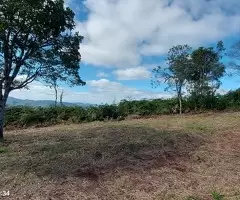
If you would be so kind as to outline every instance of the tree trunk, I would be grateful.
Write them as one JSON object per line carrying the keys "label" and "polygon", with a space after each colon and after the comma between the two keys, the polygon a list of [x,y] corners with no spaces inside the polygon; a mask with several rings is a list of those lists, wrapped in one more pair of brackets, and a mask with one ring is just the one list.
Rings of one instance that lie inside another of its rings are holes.
{"label": "tree trunk", "polygon": [[60,95],[60,105],[63,106],[63,94],[64,92],[63,89]]}
{"label": "tree trunk", "polygon": [[[4,122],[5,118],[6,104],[10,91],[9,88],[5,89],[4,94],[3,96],[1,93],[0,104],[0,141],[3,141],[4,137]],[[1,88],[0,91],[1,92],[2,92]]]}
{"label": "tree trunk", "polygon": [[179,113],[181,116],[182,112],[182,91],[183,81],[177,88],[176,86],[177,91],[177,95],[179,103]]}
{"label": "tree trunk", "polygon": [[182,99],[183,98],[179,97],[179,110],[180,116],[182,113]]}
{"label": "tree trunk", "polygon": [[0,141],[3,141],[4,137],[3,133],[4,131],[3,132],[4,126],[5,111],[5,108],[6,104],[5,100],[0,100]]}
{"label": "tree trunk", "polygon": [[58,96],[57,86],[54,86],[55,96],[55,106],[57,106]]}
{"label": "tree trunk", "polygon": [[4,140],[3,139],[3,134],[4,120],[5,108],[2,108],[1,106],[0,111],[0,141]]}

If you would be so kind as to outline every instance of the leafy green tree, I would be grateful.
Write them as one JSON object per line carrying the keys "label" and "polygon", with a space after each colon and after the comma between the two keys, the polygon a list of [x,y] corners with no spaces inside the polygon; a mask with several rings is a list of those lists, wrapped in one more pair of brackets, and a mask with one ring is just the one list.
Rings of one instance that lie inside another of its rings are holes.
{"label": "leafy green tree", "polygon": [[[69,7],[65,8],[63,0],[0,0],[0,75],[0,139],[3,139],[3,128],[6,102],[10,92],[14,90],[20,89],[26,86],[33,81],[37,79],[41,81],[51,80],[56,73],[59,81],[65,81],[71,85],[85,85],[79,76],[79,65],[81,58],[79,51],[79,46],[82,41],[83,37],[74,31],[75,26],[74,19],[74,13]],[[17,78],[21,75],[21,79]]]}
{"label": "leafy green tree", "polygon": [[190,92],[195,101],[195,108],[199,105],[200,105],[204,98],[210,96],[214,96],[217,89],[219,88],[221,83],[220,78],[224,75],[225,71],[225,65],[221,62],[222,54],[224,50],[223,44],[220,40],[220,43],[219,41],[216,49],[215,49],[211,47],[210,48],[200,47],[192,52],[191,57],[191,64],[189,70],[188,68],[187,82],[188,80],[190,86],[189,89]]}
{"label": "leafy green tree", "polygon": [[191,63],[190,59],[189,57],[191,52],[191,48],[187,45],[176,45],[178,46],[173,46],[169,51],[166,59],[167,63],[167,67],[166,68],[159,66],[153,70],[153,72],[154,76],[152,81],[152,85],[157,86],[161,85],[162,84],[162,80],[164,80],[164,82],[168,84],[168,87],[164,89],[167,90],[171,90],[176,92],[179,103],[179,111],[181,115],[182,113],[182,102],[183,88],[186,83],[188,72],[188,68],[190,67]]}

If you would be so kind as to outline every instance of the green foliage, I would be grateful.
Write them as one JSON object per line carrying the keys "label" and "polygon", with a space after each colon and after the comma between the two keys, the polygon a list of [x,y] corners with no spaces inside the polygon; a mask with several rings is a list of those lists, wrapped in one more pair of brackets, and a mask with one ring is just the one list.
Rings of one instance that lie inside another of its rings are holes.
{"label": "green foliage", "polygon": [[[95,106],[84,108],[76,106],[74,107],[57,106],[47,107],[30,107],[24,106],[6,107],[5,126],[9,126],[26,127],[34,125],[42,125],[42,126],[68,122],[69,123],[78,123],[98,121],[115,120],[119,121],[130,115],[136,115],[142,117],[156,115],[175,114],[179,111],[177,106],[179,101],[175,98],[170,99],[162,99],[131,101],[123,100],[118,104],[110,105],[106,104],[106,105]],[[216,111],[231,110],[235,111],[240,110],[240,88],[224,95],[208,96],[203,99],[200,103],[201,111],[206,111],[211,110]],[[199,111],[195,109],[195,102],[190,95],[190,97],[183,97],[183,112],[185,113]],[[204,127],[196,127],[199,129],[204,129]]]}
{"label": "green foliage", "polygon": [[0,154],[7,153],[9,150],[5,147],[0,147]]}
{"label": "green foliage", "polygon": [[225,51],[224,46],[222,41],[218,42],[216,49],[211,47],[210,48],[200,47],[196,49],[192,50],[192,48],[187,45],[183,45],[174,46],[170,49],[166,58],[167,63],[167,67],[164,68],[159,66],[153,70],[153,75],[152,84],[155,86],[161,85],[163,81],[169,85],[166,90],[170,89],[176,92],[176,97],[177,95],[180,114],[182,113],[182,104],[183,88],[187,89],[189,94],[191,94],[190,100],[191,102],[191,110],[193,105],[195,109],[213,109],[216,103],[215,94],[221,83],[220,78],[224,75],[225,71],[225,65],[221,61],[222,57],[222,53]]}
{"label": "green foliage", "polygon": [[[212,195],[212,200],[224,200],[224,195],[222,195],[219,193],[214,191],[213,193],[212,191],[211,197]],[[194,197],[195,196],[190,196],[185,199],[186,200],[202,200],[202,198]]]}
{"label": "green foliage", "polygon": [[19,123],[22,126],[29,126],[37,124],[41,124],[44,120],[44,118],[38,113],[23,113],[21,116]]}
{"label": "green foliage", "polygon": [[176,95],[179,101],[180,115],[182,112],[182,104],[183,88],[189,75],[188,70],[191,64],[191,60],[189,58],[191,49],[192,48],[187,45],[180,45],[176,46],[173,46],[169,51],[166,59],[167,63],[167,67],[163,67],[159,66],[157,68],[153,69],[153,72],[154,76],[152,80],[152,85],[156,87],[163,83],[163,79],[168,86],[164,89],[167,90],[171,90],[176,92]]}
{"label": "green foliage", "polygon": [[216,49],[209,47],[211,48],[200,47],[192,52],[191,57],[191,64],[188,70],[188,76],[186,77],[189,84],[189,88],[188,89],[193,101],[195,102],[195,108],[209,109],[209,107],[213,108],[214,100],[214,96],[216,91],[219,87],[221,83],[220,78],[224,75],[225,71],[225,65],[221,62],[221,58],[222,58],[221,54],[224,50],[223,43],[219,41]]}
{"label": "green foliage", "polygon": [[[33,1],[25,0],[0,0],[0,17],[1,25],[5,28],[0,30],[0,54],[8,58],[1,61],[5,64],[0,66],[2,71],[6,70],[10,73],[5,73],[2,81],[6,81],[6,86],[9,91],[27,86],[28,83],[37,78],[47,81],[54,79],[64,81],[72,85],[85,84],[81,80],[78,73],[81,56],[79,52],[79,46],[82,41],[83,37],[73,31],[75,24],[73,11],[69,8],[64,8],[64,0],[37,0]],[[22,81],[16,79],[17,75],[26,75],[26,79]]]}
{"label": "green foliage", "polygon": [[[23,88],[28,88],[28,84],[37,79],[53,86],[57,86],[58,81],[65,82],[71,86],[78,85],[85,85],[85,82],[81,80],[79,73],[81,57],[79,50],[83,38],[79,33],[74,31],[75,26],[74,17],[74,13],[69,7],[65,7],[64,0],[0,0],[0,70],[1,74],[0,81],[0,138],[3,139],[3,129],[5,106],[9,95],[11,91]],[[31,112],[25,112],[17,116],[18,108],[13,115],[15,117],[9,116],[5,121],[19,124],[19,126],[28,126],[32,124],[37,124],[45,122],[49,117],[42,114],[40,110],[31,110]],[[76,113],[78,117],[69,119],[73,121],[81,121],[80,113]],[[61,118],[69,118],[68,113],[60,113],[64,116],[57,116]],[[49,123],[56,120],[56,118],[51,118]],[[21,75],[21,79],[17,78]]]}
{"label": "green foliage", "polygon": [[224,199],[224,195],[222,195],[219,193],[215,191],[213,192],[212,193],[213,200],[223,200]]}

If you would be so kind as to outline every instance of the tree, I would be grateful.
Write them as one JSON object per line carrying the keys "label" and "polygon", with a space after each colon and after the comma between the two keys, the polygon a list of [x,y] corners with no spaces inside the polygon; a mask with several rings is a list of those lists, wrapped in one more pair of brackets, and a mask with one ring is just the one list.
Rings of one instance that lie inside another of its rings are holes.
{"label": "tree", "polygon": [[60,94],[60,105],[63,106],[63,102],[64,90],[62,90]]}
{"label": "tree", "polygon": [[[0,64],[0,139],[3,139],[3,130],[6,102],[10,92],[14,90],[20,89],[26,86],[33,81],[37,79],[40,81],[49,81],[57,74],[58,81],[65,81],[70,85],[85,85],[79,76],[79,73],[81,56],[79,52],[79,46],[83,38],[78,32],[74,32],[75,25],[74,20],[74,13],[69,7],[65,8],[63,0],[0,0]],[[24,76],[24,80],[18,80],[19,75]]]}
{"label": "tree", "polygon": [[222,41],[220,41],[217,45],[216,49],[215,49],[211,47],[210,48],[200,47],[192,52],[191,57],[191,64],[189,70],[188,68],[188,72],[187,81],[188,81],[190,86],[189,90],[195,102],[195,109],[197,106],[197,104],[201,104],[201,102],[205,97],[210,96],[214,97],[215,92],[219,88],[221,83],[220,78],[224,75],[225,71],[225,66],[221,61],[223,51],[225,50]]}
{"label": "tree", "polygon": [[54,91],[54,103],[55,107],[57,106],[58,96],[58,86],[57,77],[57,73],[55,77],[54,75],[51,79],[47,80],[47,85],[51,88],[49,89],[53,89]]}
{"label": "tree", "polygon": [[57,106],[58,94],[58,86],[56,82],[55,82],[52,87],[53,87],[55,96],[55,106]]}
{"label": "tree", "polygon": [[167,63],[167,67],[165,68],[159,66],[153,70],[154,77],[153,77],[152,81],[152,85],[157,86],[159,86],[162,82],[164,79],[164,82],[168,84],[168,87],[164,89],[167,90],[172,90],[176,92],[179,103],[179,111],[181,115],[182,113],[182,102],[183,88],[186,82],[186,79],[188,68],[191,64],[189,56],[190,56],[191,49],[192,48],[187,45],[176,45],[178,46],[173,46],[169,51],[166,59]]}

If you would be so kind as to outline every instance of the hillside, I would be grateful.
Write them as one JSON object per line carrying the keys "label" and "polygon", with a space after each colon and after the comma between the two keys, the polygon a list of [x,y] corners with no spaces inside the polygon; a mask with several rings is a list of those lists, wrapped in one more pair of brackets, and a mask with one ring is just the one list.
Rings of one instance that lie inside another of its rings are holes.
{"label": "hillside", "polygon": [[[49,106],[54,105],[54,101],[50,100],[31,100],[25,99],[25,100],[12,97],[9,97],[7,103],[7,105],[16,106],[20,105],[24,106],[28,106],[39,107],[37,106],[45,107]],[[76,106],[87,107],[93,105],[91,104],[84,103],[78,102],[80,103],[74,103],[64,102],[62,103],[66,106]]]}

